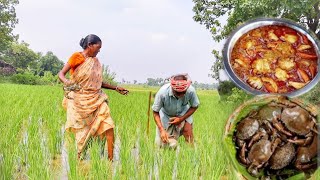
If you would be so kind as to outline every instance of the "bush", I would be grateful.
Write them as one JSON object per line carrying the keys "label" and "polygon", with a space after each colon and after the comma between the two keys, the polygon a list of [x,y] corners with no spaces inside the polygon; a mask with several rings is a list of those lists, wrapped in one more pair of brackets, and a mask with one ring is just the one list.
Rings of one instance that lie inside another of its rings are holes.
{"label": "bush", "polygon": [[224,96],[228,95],[227,96],[231,94],[232,93],[232,89],[236,87],[236,86],[233,82],[229,81],[221,81],[219,84],[218,88],[218,92],[220,96]]}
{"label": "bush", "polygon": [[40,81],[39,83],[42,84],[51,85],[58,84],[60,82],[57,75],[54,76],[51,72],[52,71],[45,71],[43,76],[41,76]]}
{"label": "bush", "polygon": [[313,89],[306,94],[301,97],[301,98],[306,100],[313,104],[318,105],[320,105],[320,83],[318,83]]}
{"label": "bush", "polygon": [[22,73],[14,74],[11,78],[12,82],[15,83],[20,84],[24,84],[35,85],[39,83],[40,77],[29,72],[26,72]]}
{"label": "bush", "polygon": [[238,103],[242,103],[247,100],[253,97],[253,95],[250,95],[244,91],[238,88],[234,87],[233,89],[232,87],[232,93],[227,98],[227,102]]}

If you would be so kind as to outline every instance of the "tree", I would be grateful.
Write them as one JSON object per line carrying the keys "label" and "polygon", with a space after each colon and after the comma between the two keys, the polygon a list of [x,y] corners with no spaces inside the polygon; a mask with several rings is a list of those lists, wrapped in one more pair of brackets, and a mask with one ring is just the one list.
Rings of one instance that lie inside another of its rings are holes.
{"label": "tree", "polygon": [[38,75],[43,76],[44,76],[45,72],[48,71],[52,73],[52,75],[57,75],[58,73],[62,68],[64,64],[61,60],[59,60],[57,56],[56,56],[50,51],[45,54],[47,55],[45,55],[40,58],[38,66],[39,66],[38,71]]}
{"label": "tree", "polygon": [[28,44],[24,42],[21,43],[13,42],[10,47],[5,52],[5,58],[4,56],[5,61],[17,68],[20,68],[25,70],[31,67],[35,66],[36,63],[39,58],[39,54],[35,53],[33,50],[29,49],[29,44]]}
{"label": "tree", "polygon": [[[246,0],[192,0],[195,4],[193,10],[195,13],[194,20],[205,26],[212,34],[213,39],[219,42],[224,39],[240,24],[250,19],[257,17],[270,17],[287,18],[297,22],[316,34],[316,36],[320,39],[320,0]],[[213,73],[210,75],[219,81],[219,71],[224,68],[222,62],[222,58],[217,50],[213,50],[215,58],[215,62],[212,68]],[[228,17],[227,24],[223,25],[220,22],[219,18],[223,18]]]}
{"label": "tree", "polygon": [[15,9],[14,7],[20,2],[17,0],[1,0],[0,3],[0,55],[3,55],[4,51],[10,46],[10,43],[16,39],[18,38],[12,33],[12,31],[13,29],[18,22],[15,11]]}
{"label": "tree", "polygon": [[151,78],[147,78],[147,83],[145,83],[149,86],[160,86],[164,84],[165,82],[166,81],[162,78],[155,78],[157,79]]}

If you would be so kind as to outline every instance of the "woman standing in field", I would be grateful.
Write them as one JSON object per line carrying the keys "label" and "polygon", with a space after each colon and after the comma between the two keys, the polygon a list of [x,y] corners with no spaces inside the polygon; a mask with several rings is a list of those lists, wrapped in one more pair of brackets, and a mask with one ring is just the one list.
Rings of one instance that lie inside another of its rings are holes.
{"label": "woman standing in field", "polygon": [[[129,92],[126,89],[108,84],[103,82],[102,71],[102,67],[96,56],[99,52],[102,45],[101,39],[95,35],[91,34],[81,39],[80,44],[84,51],[74,53],[59,73],[58,75],[61,82],[64,83],[64,88],[66,95],[64,99],[64,106],[67,110],[67,115],[66,130],[75,133],[77,143],[78,157],[79,159],[82,152],[85,148],[90,138],[95,137],[106,138],[106,142],[105,147],[108,151],[108,156],[109,160],[113,160],[114,127],[114,123],[110,115],[110,110],[107,103],[107,95],[100,89],[103,88],[115,90],[121,94],[125,95]],[[64,76],[70,71],[70,79],[68,79]]]}

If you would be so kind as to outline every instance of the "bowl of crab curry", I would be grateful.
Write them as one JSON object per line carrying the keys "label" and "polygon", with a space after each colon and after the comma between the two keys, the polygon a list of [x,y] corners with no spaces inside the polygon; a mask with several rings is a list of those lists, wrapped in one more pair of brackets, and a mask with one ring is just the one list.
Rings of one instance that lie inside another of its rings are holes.
{"label": "bowl of crab curry", "polygon": [[244,24],[234,31],[226,43],[223,51],[224,59],[224,65],[228,75],[239,87],[255,95],[262,94],[279,94],[289,96],[297,96],[306,92],[316,85],[319,80],[319,64],[320,60],[319,41],[314,34],[303,27],[289,20],[281,19],[262,18],[250,21]]}

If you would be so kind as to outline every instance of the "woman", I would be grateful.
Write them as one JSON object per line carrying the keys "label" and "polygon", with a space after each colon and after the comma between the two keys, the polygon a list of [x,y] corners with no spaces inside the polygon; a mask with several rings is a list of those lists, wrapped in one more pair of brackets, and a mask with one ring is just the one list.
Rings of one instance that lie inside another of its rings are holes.
{"label": "woman", "polygon": [[[76,137],[78,153],[78,158],[80,158],[81,153],[85,148],[90,138],[99,136],[101,138],[106,137],[106,145],[108,152],[109,161],[113,159],[114,127],[114,123],[110,115],[110,110],[107,104],[107,95],[103,92],[101,88],[111,89],[116,91],[125,96],[129,92],[126,89],[108,84],[103,82],[102,67],[96,56],[99,52],[102,45],[101,39],[95,35],[91,34],[81,39],[80,44],[84,51],[74,53],[69,60],[58,74],[60,81],[64,83],[65,96],[63,105],[67,110],[67,115],[66,130],[75,133]],[[70,79],[68,79],[64,76],[70,71]]]}

